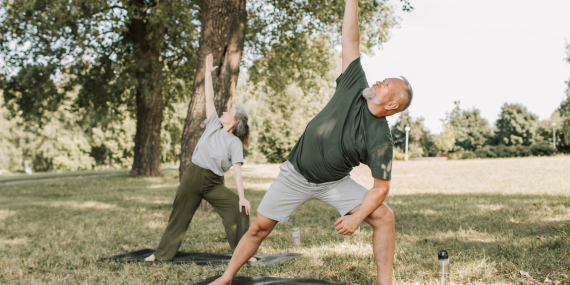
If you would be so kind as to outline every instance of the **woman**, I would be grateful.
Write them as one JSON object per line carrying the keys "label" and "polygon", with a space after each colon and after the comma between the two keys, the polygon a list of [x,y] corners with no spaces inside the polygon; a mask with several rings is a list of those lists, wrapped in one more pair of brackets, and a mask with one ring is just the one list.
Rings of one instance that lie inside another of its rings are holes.
{"label": "woman", "polygon": [[[147,257],[145,261],[164,260],[172,260],[177,252],[195,212],[203,199],[209,202],[221,217],[231,249],[234,250],[242,236],[246,233],[249,227],[249,215],[252,207],[249,202],[244,196],[244,191],[241,173],[241,166],[243,162],[243,143],[247,143],[249,135],[248,115],[242,105],[237,105],[219,118],[216,112],[213,99],[214,93],[211,74],[217,67],[212,66],[213,60],[212,53],[206,57],[205,88],[206,110],[207,117],[205,121],[206,129],[197,144],[192,157],[192,162],[185,171],[174,200],[172,212],[169,221],[158,248],[153,255]],[[239,196],[224,186],[224,174],[233,164],[233,173]]]}

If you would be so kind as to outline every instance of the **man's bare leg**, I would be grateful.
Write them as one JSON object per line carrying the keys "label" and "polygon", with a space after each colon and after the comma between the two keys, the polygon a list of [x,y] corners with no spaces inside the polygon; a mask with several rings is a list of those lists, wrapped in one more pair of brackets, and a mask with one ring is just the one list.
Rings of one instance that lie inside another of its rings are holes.
{"label": "man's bare leg", "polygon": [[232,258],[226,270],[222,276],[210,284],[213,285],[222,285],[230,284],[232,279],[241,267],[255,254],[264,238],[266,238],[278,222],[268,218],[258,213],[256,217],[246,234],[241,239],[232,256]]}
{"label": "man's bare leg", "polygon": [[[395,221],[393,212],[389,206],[383,203],[364,220],[373,227],[373,253],[375,257],[377,265],[377,285],[387,285],[391,284],[391,279],[395,248],[395,232],[394,225]],[[349,212],[350,215],[355,212],[358,208],[358,207]]]}

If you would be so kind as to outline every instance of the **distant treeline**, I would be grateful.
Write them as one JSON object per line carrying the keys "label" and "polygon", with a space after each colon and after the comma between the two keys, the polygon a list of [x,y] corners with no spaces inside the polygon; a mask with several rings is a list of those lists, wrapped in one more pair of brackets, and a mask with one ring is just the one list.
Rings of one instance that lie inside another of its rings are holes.
{"label": "distant treeline", "polygon": [[[410,157],[435,156],[441,153],[448,153],[450,159],[489,158],[537,156],[552,155],[556,153],[570,153],[570,101],[568,97],[553,114],[550,119],[540,121],[537,116],[528,111],[523,105],[505,103],[502,107],[497,121],[491,126],[486,119],[482,118],[478,109],[462,110],[456,100],[454,109],[448,113],[444,122],[444,131],[440,134],[433,135],[424,127],[422,118],[412,118],[408,112],[403,113],[392,128],[392,133],[396,147],[396,159],[402,159],[405,145],[405,126],[410,125],[410,132],[409,153]],[[553,133],[554,129],[556,133],[556,148],[553,147]]]}
{"label": "distant treeline", "polygon": [[[125,168],[132,165],[136,123],[133,112],[126,108],[103,116],[84,107],[80,108],[73,104],[75,93],[69,92],[65,102],[55,111],[46,111],[42,121],[32,122],[25,120],[17,109],[5,104],[0,95],[0,169],[9,172],[23,171],[23,162],[28,160],[34,171],[72,170],[106,168]],[[409,126],[409,157],[435,156],[441,153],[447,153],[451,159],[490,158],[552,155],[556,153],[570,153],[570,98],[566,98],[553,113],[550,119],[541,121],[525,107],[519,104],[504,104],[496,122],[492,125],[482,117],[477,109],[461,109],[459,103],[447,114],[442,134],[433,134],[425,128],[423,117],[413,118],[407,110],[401,114],[391,130],[395,145],[395,159],[404,159],[405,126]],[[241,78],[235,101],[245,103],[250,113],[251,140],[245,151],[247,163],[278,163],[284,161],[309,121],[323,108],[334,92],[335,69],[331,69],[330,73],[324,77],[318,77],[309,88],[292,84],[276,91],[259,82],[255,83]],[[164,110],[161,137],[161,163],[177,164],[179,160],[181,137],[188,102],[182,102]],[[556,129],[556,149],[552,147],[553,129]]]}

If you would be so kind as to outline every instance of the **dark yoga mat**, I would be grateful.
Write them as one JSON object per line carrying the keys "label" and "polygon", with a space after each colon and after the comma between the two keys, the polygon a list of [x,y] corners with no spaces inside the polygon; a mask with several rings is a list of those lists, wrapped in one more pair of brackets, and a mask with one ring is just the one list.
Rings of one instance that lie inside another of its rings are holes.
{"label": "dark yoga mat", "polygon": [[[176,264],[193,263],[198,265],[217,264],[229,264],[232,254],[200,253],[188,253],[179,251],[172,261],[154,261],[153,263],[171,262]],[[285,262],[300,255],[296,253],[285,253],[287,254],[271,255],[257,254],[253,256],[258,260],[253,262],[248,262],[249,265],[255,266],[259,265],[263,266],[268,265],[277,265]],[[112,257],[101,258],[104,260],[113,260],[126,263],[137,262],[145,262],[144,259],[154,253],[154,250],[150,249],[141,249],[143,250],[134,251],[129,253],[111,256]]]}
{"label": "dark yoga mat", "polygon": [[[232,279],[231,285],[291,285],[295,284],[316,285],[321,285],[326,284],[331,285],[335,284],[340,285],[359,285],[357,284],[350,284],[334,282],[322,280],[312,279],[289,279],[285,278],[263,277],[243,277],[237,276]],[[212,282],[221,276],[214,276],[207,279],[198,283],[188,284],[191,285],[206,285]]]}

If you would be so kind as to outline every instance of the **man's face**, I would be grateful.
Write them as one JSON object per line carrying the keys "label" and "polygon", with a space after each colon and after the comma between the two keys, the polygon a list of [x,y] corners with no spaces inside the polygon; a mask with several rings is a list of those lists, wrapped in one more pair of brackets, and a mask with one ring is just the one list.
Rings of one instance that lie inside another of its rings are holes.
{"label": "man's face", "polygon": [[396,101],[400,103],[400,99],[398,95],[403,91],[405,87],[401,79],[393,78],[388,78],[382,81],[378,81],[370,87],[370,91],[375,94],[374,98],[379,104],[384,104],[390,101]]}

